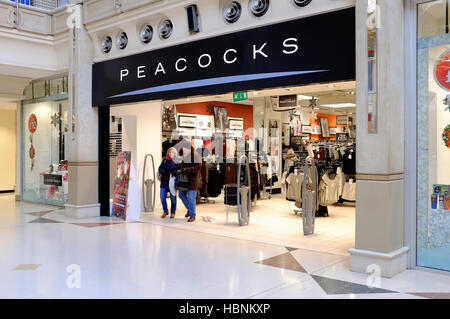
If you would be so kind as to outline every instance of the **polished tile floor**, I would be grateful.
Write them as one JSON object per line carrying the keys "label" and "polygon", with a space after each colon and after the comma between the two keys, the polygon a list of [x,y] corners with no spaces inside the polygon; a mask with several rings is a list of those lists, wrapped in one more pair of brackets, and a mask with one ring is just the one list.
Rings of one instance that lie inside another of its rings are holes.
{"label": "polished tile floor", "polygon": [[408,270],[391,279],[382,279],[375,288],[369,275],[349,272],[349,256],[327,252],[252,241],[157,225],[145,221],[125,223],[115,218],[104,217],[76,220],[65,217],[63,210],[54,207],[15,201],[12,195],[0,195],[0,298],[450,298],[450,276],[446,275],[414,270]]}
{"label": "polished tile floor", "polygon": [[197,222],[193,224],[185,222],[184,215],[186,210],[179,199],[177,205],[178,211],[175,219],[161,219],[161,208],[157,207],[155,213],[141,213],[142,220],[151,223],[174,228],[191,230],[234,238],[250,240],[264,243],[316,251],[328,252],[334,254],[349,256],[348,249],[354,247],[355,229],[355,207],[335,206],[329,207],[329,217],[318,217],[315,221],[315,233],[307,237],[303,236],[302,223],[302,217],[294,213],[295,203],[285,200],[281,194],[276,194],[270,199],[258,200],[256,205],[250,214],[250,225],[243,227],[239,227],[236,207],[228,206],[228,220],[226,213],[227,209],[222,196],[215,199],[215,204],[203,204],[197,205]]}

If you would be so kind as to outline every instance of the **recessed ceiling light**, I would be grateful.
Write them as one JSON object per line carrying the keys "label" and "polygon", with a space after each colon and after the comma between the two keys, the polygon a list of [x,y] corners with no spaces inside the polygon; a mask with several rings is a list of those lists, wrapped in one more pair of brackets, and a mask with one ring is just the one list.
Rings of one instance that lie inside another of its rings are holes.
{"label": "recessed ceiling light", "polygon": [[329,88],[334,88],[336,86],[334,85],[328,85]]}
{"label": "recessed ceiling light", "polygon": [[311,96],[301,95],[297,95],[297,99],[300,100],[311,100],[312,98]]}
{"label": "recessed ceiling light", "polygon": [[285,90],[290,92],[294,90],[291,88],[286,88]]}
{"label": "recessed ceiling light", "polygon": [[258,92],[253,92],[253,95],[258,95]]}
{"label": "recessed ceiling light", "polygon": [[356,104],[352,103],[341,103],[337,104],[327,104],[321,105],[325,107],[336,108],[341,108],[356,107]]}

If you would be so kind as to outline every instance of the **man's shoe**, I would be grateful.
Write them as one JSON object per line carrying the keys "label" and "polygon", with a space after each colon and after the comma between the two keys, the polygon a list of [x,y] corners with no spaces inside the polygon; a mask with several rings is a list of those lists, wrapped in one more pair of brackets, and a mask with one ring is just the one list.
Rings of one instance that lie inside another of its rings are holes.
{"label": "man's shoe", "polygon": [[185,216],[185,218],[191,217],[190,216],[189,212],[188,211]]}
{"label": "man's shoe", "polygon": [[175,214],[171,214],[170,218],[175,218]]}
{"label": "man's shoe", "polygon": [[163,219],[169,214],[167,213],[163,213],[161,217]]}
{"label": "man's shoe", "polygon": [[195,221],[195,217],[191,217],[186,221],[189,222],[194,222]]}

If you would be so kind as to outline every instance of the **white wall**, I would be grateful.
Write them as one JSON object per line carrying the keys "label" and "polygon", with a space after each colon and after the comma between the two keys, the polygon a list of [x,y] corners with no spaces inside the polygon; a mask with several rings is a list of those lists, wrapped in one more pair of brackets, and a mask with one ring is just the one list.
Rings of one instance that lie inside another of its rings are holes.
{"label": "white wall", "polygon": [[[139,188],[142,194],[142,178],[145,154],[153,154],[155,161],[155,170],[157,170],[161,160],[162,145],[161,136],[162,121],[161,120],[161,103],[157,102],[146,102],[142,103],[116,106],[111,107],[111,115],[123,117],[123,151],[132,151],[132,162],[136,163],[135,165],[137,172]],[[159,183],[157,180],[155,207],[156,210],[161,208],[159,197]],[[147,178],[153,178],[150,166]],[[143,211],[143,203],[141,197],[141,211]]]}
{"label": "white wall", "polygon": [[16,110],[0,109],[0,149],[2,153],[0,157],[0,191],[9,190],[15,190],[16,149]]}

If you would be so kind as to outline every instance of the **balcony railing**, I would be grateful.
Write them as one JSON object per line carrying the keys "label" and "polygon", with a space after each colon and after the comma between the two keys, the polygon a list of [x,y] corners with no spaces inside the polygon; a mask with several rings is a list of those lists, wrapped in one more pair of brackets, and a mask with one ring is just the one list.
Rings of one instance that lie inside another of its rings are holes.
{"label": "balcony railing", "polygon": [[18,2],[20,4],[38,8],[41,9],[48,10],[52,10],[68,4],[71,0],[12,0],[10,1],[16,3]]}

